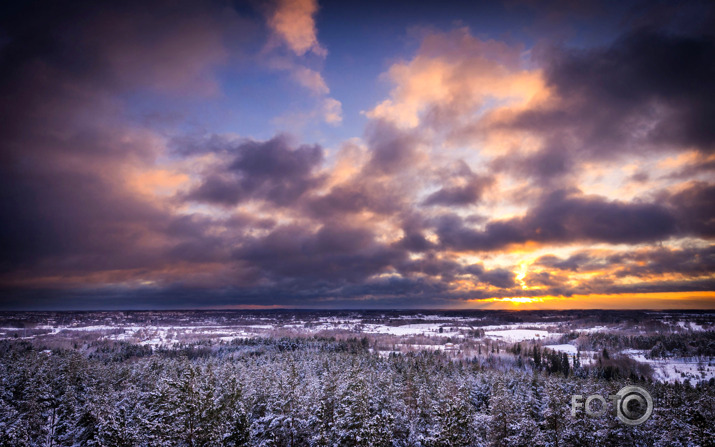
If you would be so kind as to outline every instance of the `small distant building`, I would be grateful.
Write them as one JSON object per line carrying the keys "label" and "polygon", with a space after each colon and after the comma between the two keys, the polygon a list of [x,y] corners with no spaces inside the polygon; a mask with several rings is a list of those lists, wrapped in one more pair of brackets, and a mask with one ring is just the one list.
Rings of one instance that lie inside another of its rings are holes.
{"label": "small distant building", "polygon": [[454,344],[454,343],[449,342],[451,343],[447,343],[444,345],[444,349],[447,350],[452,351],[450,350],[455,350],[459,349],[459,346]]}

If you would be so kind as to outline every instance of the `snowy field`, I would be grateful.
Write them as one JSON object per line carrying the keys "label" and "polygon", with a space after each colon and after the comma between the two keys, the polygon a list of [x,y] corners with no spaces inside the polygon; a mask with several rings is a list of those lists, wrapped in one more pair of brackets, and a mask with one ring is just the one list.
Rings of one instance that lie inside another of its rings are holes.
{"label": "snowy field", "polygon": [[672,383],[676,381],[684,382],[685,380],[689,380],[694,383],[701,381],[707,381],[715,377],[715,359],[711,358],[707,359],[699,358],[678,358],[656,359],[650,359],[645,356],[646,351],[640,350],[627,349],[621,353],[641,363],[647,363],[653,368],[656,380]]}
{"label": "snowy field", "polygon": [[569,344],[561,344],[559,345],[545,345],[544,348],[546,348],[559,352],[564,352],[570,355],[575,355],[579,352],[576,346]]}
{"label": "snowy field", "polygon": [[544,340],[562,335],[557,333],[550,333],[544,330],[522,329],[508,329],[504,330],[495,330],[485,331],[485,336],[489,338],[497,339],[513,343],[528,340]]}
{"label": "snowy field", "polygon": [[[0,320],[0,340],[21,340],[65,346],[79,340],[89,344],[93,342],[126,343],[159,348],[174,348],[198,343],[204,346],[219,346],[233,341],[258,337],[311,337],[368,338],[372,351],[384,356],[394,353],[407,353],[423,351],[439,351],[455,359],[470,359],[479,356],[513,360],[512,348],[519,343],[524,350],[534,346],[568,354],[572,360],[581,348],[580,362],[581,366],[594,365],[603,351],[603,342],[615,336],[627,339],[635,335],[660,337],[663,332],[686,341],[698,339],[701,347],[711,344],[714,315],[655,314],[642,319],[600,320],[591,317],[587,322],[551,315],[518,314],[530,317],[514,322],[507,321],[513,314],[481,314],[392,312],[286,312],[280,313],[204,312],[176,312],[57,314],[47,313],[47,317],[31,314],[32,322],[18,317]],[[624,354],[637,362],[651,365],[655,379],[664,382],[709,380],[715,376],[715,363],[711,353],[697,358],[667,357],[663,359],[646,358],[647,350],[608,348],[612,355]],[[599,340],[595,345],[591,346],[591,339]]]}
{"label": "snowy field", "polygon": [[300,321],[288,323],[260,324],[240,324],[231,326],[199,325],[176,325],[172,326],[150,325],[104,325],[70,326],[37,325],[30,332],[34,331],[39,333],[28,335],[27,330],[12,328],[0,328],[0,338],[18,338],[29,339],[74,334],[102,334],[112,332],[102,337],[109,340],[124,341],[148,345],[170,345],[183,341],[200,337],[224,340],[270,335],[278,331],[291,333],[308,333],[313,334],[328,331],[341,331],[358,334],[390,335],[400,337],[460,338],[471,337],[470,333],[477,329],[483,330],[486,338],[512,343],[528,340],[545,340],[557,337],[562,334],[541,329],[524,329],[524,327],[546,327],[554,324],[524,324],[477,326],[458,326],[459,321],[434,318],[428,320],[447,322],[421,323],[414,324],[395,322],[389,324],[371,323],[364,323],[359,319],[350,319],[322,318],[315,321]]}

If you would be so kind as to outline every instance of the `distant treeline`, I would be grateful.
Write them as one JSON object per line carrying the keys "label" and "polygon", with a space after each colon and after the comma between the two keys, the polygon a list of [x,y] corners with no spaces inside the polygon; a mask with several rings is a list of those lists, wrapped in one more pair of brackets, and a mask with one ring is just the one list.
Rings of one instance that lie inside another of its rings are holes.
{"label": "distant treeline", "polygon": [[676,357],[715,357],[715,331],[700,331],[695,332],[637,335],[616,334],[605,332],[596,332],[580,337],[576,332],[567,334],[561,338],[561,342],[566,343],[577,340],[576,344],[587,350],[601,350],[605,348],[611,350],[631,349],[646,350],[646,356],[653,358]]}

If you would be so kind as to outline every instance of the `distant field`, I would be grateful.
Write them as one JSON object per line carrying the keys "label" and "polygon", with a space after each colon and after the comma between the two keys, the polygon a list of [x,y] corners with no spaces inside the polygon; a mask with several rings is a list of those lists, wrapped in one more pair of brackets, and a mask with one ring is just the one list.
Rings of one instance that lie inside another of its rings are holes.
{"label": "distant field", "polygon": [[[12,313],[0,317],[0,339],[32,341],[36,345],[56,346],[97,343],[127,343],[161,349],[168,349],[195,344],[215,347],[257,337],[269,338],[292,337],[368,337],[371,351],[386,355],[437,349],[455,360],[476,359],[481,362],[496,358],[501,362],[512,363],[536,348],[567,354],[572,363],[577,356],[580,367],[593,370],[603,363],[603,349],[610,353],[608,361],[628,357],[652,372],[650,378],[657,381],[708,381],[715,376],[715,314],[706,312],[607,312],[586,316],[578,312],[417,312],[275,311],[188,311],[184,312]],[[522,361],[527,369],[530,363]]]}

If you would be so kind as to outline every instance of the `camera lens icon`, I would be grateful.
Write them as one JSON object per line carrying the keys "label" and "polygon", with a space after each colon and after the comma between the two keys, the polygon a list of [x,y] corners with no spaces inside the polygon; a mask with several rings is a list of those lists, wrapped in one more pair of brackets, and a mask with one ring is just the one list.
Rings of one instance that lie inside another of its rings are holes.
{"label": "camera lens icon", "polygon": [[653,411],[653,401],[651,395],[643,388],[636,386],[625,386],[616,395],[621,397],[617,401],[617,416],[622,423],[633,426],[642,424],[649,419]]}

